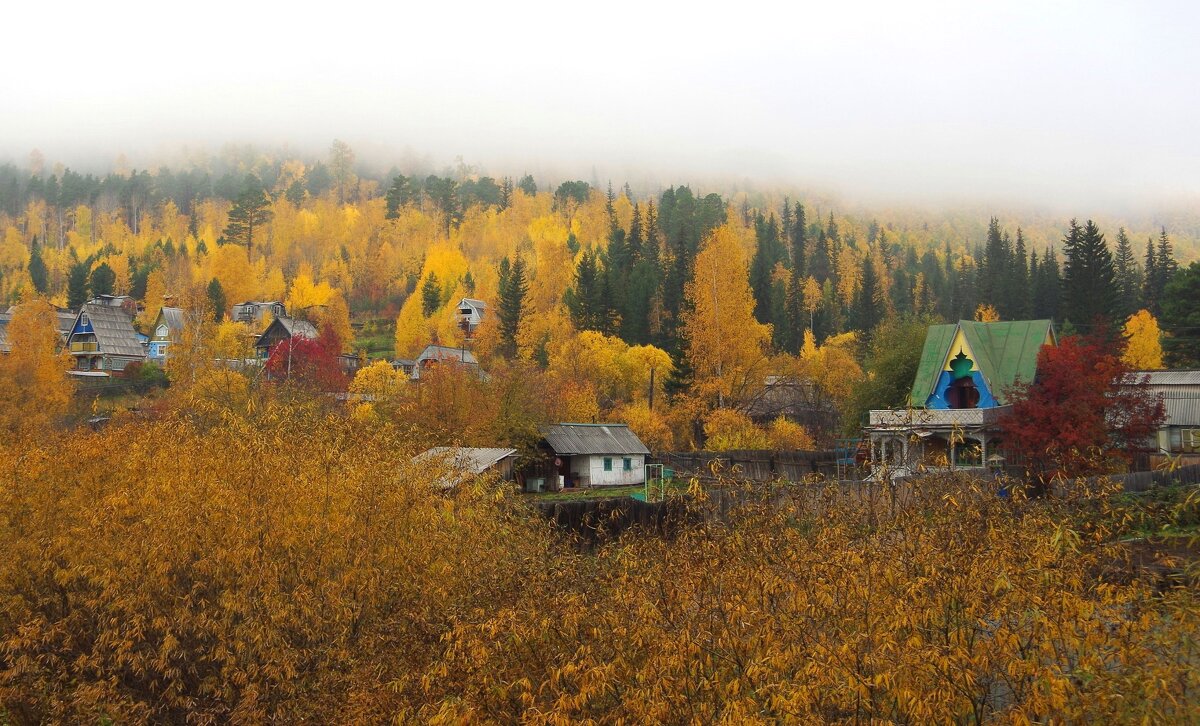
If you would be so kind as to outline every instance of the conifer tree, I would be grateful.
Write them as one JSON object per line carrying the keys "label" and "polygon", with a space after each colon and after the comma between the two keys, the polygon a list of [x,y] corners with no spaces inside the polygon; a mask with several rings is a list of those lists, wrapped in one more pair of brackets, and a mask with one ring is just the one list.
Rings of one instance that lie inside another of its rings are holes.
{"label": "conifer tree", "polygon": [[1058,319],[1062,292],[1062,286],[1059,266],[1056,254],[1053,249],[1048,248],[1045,252],[1041,262],[1038,267],[1038,275],[1034,283],[1033,316],[1039,319]]}
{"label": "conifer tree", "polygon": [[89,263],[85,261],[78,261],[73,264],[69,271],[67,291],[68,305],[71,309],[76,310],[88,300],[88,284]]}
{"label": "conifer tree", "polygon": [[228,222],[223,234],[224,242],[246,247],[248,255],[252,260],[255,235],[273,216],[269,206],[270,201],[258,178],[252,175],[247,175],[242,193],[238,197],[229,213]]}
{"label": "conifer tree", "polygon": [[1144,305],[1152,314],[1157,315],[1161,312],[1159,295],[1162,289],[1160,285],[1161,275],[1153,241],[1151,238],[1147,238],[1142,296]]}
{"label": "conifer tree", "polygon": [[1118,302],[1118,312],[1123,318],[1127,318],[1141,308],[1141,292],[1142,284],[1140,270],[1132,246],[1125,229],[1119,228],[1114,257],[1114,268],[1116,279]]}
{"label": "conifer tree", "polygon": [[1063,311],[1064,317],[1078,327],[1090,330],[1092,325],[1098,323],[1110,326],[1116,321],[1116,307],[1113,295],[1116,284],[1113,258],[1098,227],[1090,219],[1082,228],[1072,219],[1064,244],[1065,266],[1063,275],[1064,307]]}
{"label": "conifer tree", "polygon": [[518,254],[511,264],[507,256],[501,260],[499,272],[499,295],[498,316],[500,323],[501,350],[505,355],[514,356],[516,352],[516,342],[523,311],[524,302],[528,289],[525,263]]}
{"label": "conifer tree", "polygon": [[35,235],[32,240],[31,245],[30,257],[27,269],[34,288],[38,294],[42,295],[46,294],[48,287],[48,269],[42,257],[40,248],[38,244],[37,236]]}
{"label": "conifer tree", "polygon": [[859,288],[856,293],[852,314],[852,324],[854,328],[861,331],[868,332],[874,328],[882,318],[882,307],[880,303],[878,277],[872,255],[868,252],[863,262]]}
{"label": "conifer tree", "polygon": [[434,314],[441,306],[441,288],[436,275],[434,272],[430,272],[422,286],[422,310],[424,317],[428,318]]}
{"label": "conifer tree", "polygon": [[982,303],[998,307],[1005,281],[1008,261],[1005,246],[1005,242],[997,217],[990,217],[981,264],[978,296]]}
{"label": "conifer tree", "polygon": [[1022,229],[1018,226],[1015,244],[1012,251],[1010,266],[1009,283],[1005,301],[1008,319],[1020,320],[1028,318],[1031,298],[1029,289],[1030,279],[1027,265],[1028,255]]}
{"label": "conifer tree", "polygon": [[88,281],[89,290],[92,297],[103,295],[109,295],[113,294],[116,281],[116,277],[115,273],[107,263],[102,263],[91,271]]}
{"label": "conifer tree", "polygon": [[219,280],[214,277],[211,280],[206,289],[206,294],[211,313],[215,322],[220,322],[223,320],[227,303],[225,293]]}
{"label": "conifer tree", "polygon": [[403,175],[397,175],[393,180],[385,196],[387,219],[397,219],[401,209],[413,200],[415,193],[411,179]]}

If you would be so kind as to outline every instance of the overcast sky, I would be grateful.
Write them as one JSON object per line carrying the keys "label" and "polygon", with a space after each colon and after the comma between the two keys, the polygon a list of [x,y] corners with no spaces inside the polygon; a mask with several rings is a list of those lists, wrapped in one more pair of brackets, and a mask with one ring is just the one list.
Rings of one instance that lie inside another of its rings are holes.
{"label": "overcast sky", "polygon": [[496,174],[539,168],[586,179],[627,176],[657,182],[726,178],[826,187],[851,196],[909,199],[1013,200],[1053,204],[1176,203],[1200,197],[1200,4],[1184,2],[1009,2],[765,3],[745,0],[712,5],[693,2],[434,2],[390,3],[327,2],[310,9],[296,3],[227,2],[169,3],[88,2],[78,5],[18,0],[7,5],[0,47],[0,157],[23,162],[35,147],[51,162],[154,153],[202,143],[212,150],[229,141],[323,151],[335,136],[381,157],[410,151],[443,166],[459,156]]}

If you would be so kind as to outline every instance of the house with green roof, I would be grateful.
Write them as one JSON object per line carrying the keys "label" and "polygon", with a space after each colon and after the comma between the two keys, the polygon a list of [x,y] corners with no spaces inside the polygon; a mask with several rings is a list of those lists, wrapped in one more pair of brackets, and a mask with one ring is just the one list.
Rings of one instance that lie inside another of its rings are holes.
{"label": "house with green roof", "polygon": [[866,433],[871,445],[871,459],[876,469],[883,468],[898,476],[925,468],[1003,466],[998,450],[998,420],[1009,410],[1008,397],[1011,387],[1020,382],[1032,382],[1037,372],[1038,355],[1043,346],[1058,344],[1051,320],[996,322],[961,321],[929,328],[906,409],[871,411]]}

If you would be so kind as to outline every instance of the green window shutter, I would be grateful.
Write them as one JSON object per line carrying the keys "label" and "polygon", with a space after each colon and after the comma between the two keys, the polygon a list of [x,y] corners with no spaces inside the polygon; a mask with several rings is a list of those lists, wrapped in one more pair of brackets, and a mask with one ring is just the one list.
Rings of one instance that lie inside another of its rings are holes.
{"label": "green window shutter", "polygon": [[604,471],[608,472],[612,472],[612,459],[606,456],[603,461],[605,462],[603,467]]}

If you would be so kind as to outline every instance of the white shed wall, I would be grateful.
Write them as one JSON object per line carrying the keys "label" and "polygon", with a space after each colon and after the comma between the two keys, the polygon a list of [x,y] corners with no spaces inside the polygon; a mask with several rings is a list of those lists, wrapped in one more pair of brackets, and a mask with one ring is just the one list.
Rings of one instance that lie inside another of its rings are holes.
{"label": "white shed wall", "polygon": [[[644,460],[644,455],[633,455],[627,456],[614,454],[608,456],[612,461],[612,471],[604,471],[604,455],[595,455],[587,457],[590,486],[609,486],[640,485],[645,483]],[[631,471],[624,471],[623,461],[626,457],[631,459]],[[586,457],[573,457],[573,459],[583,459]]]}

